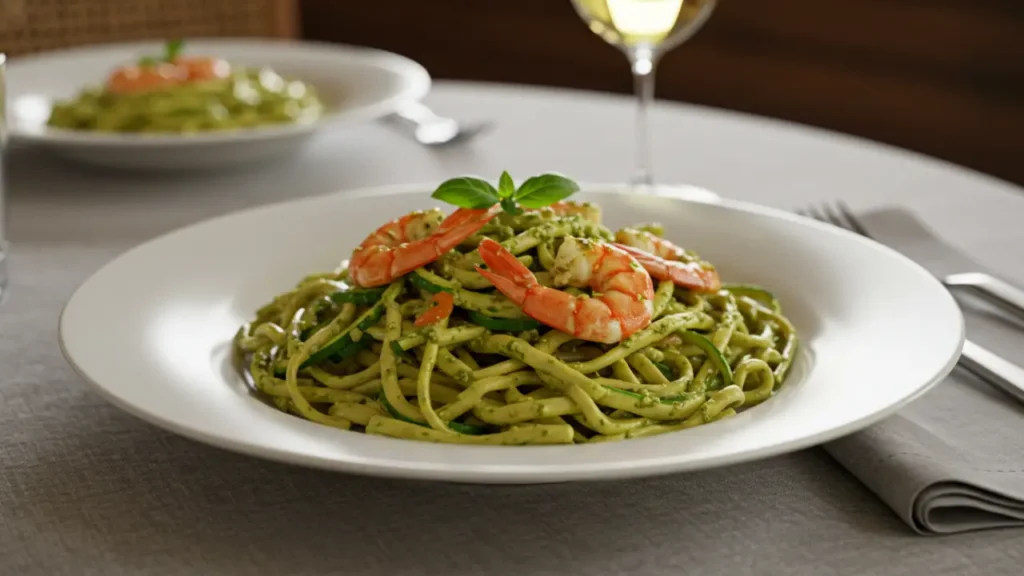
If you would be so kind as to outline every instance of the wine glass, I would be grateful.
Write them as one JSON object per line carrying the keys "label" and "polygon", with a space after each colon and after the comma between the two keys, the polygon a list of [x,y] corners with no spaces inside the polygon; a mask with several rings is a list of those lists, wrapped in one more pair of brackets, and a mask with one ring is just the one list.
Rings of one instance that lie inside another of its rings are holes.
{"label": "wine glass", "polygon": [[653,183],[650,165],[650,141],[647,114],[654,97],[655,71],[660,55],[686,41],[697,32],[711,15],[717,0],[572,0],[575,9],[592,31],[606,41],[624,52],[631,66],[637,102],[636,127],[636,166],[632,181],[634,185],[650,187]]}
{"label": "wine glass", "polygon": [[6,55],[0,51],[0,301],[1,303],[7,283],[7,271],[5,260],[7,252],[6,245],[7,245],[5,227],[7,220],[4,203],[5,195],[3,170],[6,166],[5,152],[7,140],[6,111]]}

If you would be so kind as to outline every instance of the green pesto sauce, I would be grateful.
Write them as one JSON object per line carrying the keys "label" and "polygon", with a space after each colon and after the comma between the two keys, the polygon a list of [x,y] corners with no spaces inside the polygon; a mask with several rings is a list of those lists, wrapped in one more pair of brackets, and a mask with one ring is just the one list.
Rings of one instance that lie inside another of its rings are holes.
{"label": "green pesto sauce", "polygon": [[169,88],[129,94],[115,94],[100,88],[85,89],[72,99],[54,104],[48,123],[50,127],[83,131],[130,133],[173,133],[182,134],[250,128],[267,125],[311,123],[322,116],[324,107],[313,87],[300,81],[284,79],[269,69],[239,69],[227,78],[185,84]]}

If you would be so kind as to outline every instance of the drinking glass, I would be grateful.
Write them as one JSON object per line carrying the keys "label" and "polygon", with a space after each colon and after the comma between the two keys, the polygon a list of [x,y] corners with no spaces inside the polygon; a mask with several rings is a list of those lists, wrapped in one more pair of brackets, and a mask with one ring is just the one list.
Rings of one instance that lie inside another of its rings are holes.
{"label": "drinking glass", "polygon": [[0,298],[2,298],[7,282],[6,256],[7,252],[6,230],[7,218],[4,201],[5,195],[4,159],[7,141],[6,110],[6,80],[5,69],[6,55],[0,52]]}
{"label": "drinking glass", "polygon": [[652,185],[649,130],[647,114],[654,97],[655,71],[660,56],[693,36],[711,15],[717,0],[572,0],[577,13],[588,25],[590,30],[625,53],[632,70],[637,104],[636,121],[636,166],[632,181],[634,185]]}

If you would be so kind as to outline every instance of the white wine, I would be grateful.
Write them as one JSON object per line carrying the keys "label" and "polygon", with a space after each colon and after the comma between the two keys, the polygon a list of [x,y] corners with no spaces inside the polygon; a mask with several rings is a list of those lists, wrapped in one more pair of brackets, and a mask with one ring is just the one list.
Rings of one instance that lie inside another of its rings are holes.
{"label": "white wine", "polygon": [[699,30],[714,10],[717,0],[572,0],[575,9],[592,31],[606,41],[624,52],[630,65],[634,80],[637,105],[636,124],[636,166],[632,180],[638,190],[653,183],[650,159],[650,141],[647,112],[654,100],[654,75],[657,62],[661,54],[687,40]]}
{"label": "white wine", "polygon": [[609,43],[626,50],[642,49],[663,51],[681,43],[693,35],[710,15],[717,0],[572,0],[577,11],[593,32]]}

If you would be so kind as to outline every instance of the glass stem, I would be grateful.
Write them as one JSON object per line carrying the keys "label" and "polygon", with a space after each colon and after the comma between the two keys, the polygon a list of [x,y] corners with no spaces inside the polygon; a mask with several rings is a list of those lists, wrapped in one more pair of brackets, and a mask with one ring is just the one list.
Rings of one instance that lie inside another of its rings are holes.
{"label": "glass stem", "polygon": [[639,185],[653,185],[653,178],[651,168],[650,130],[648,116],[649,110],[654,100],[655,78],[655,70],[657,62],[657,54],[649,48],[636,48],[629,51],[627,55],[629,59],[634,80],[634,89],[637,103],[635,132],[636,144],[636,164],[631,183]]}

